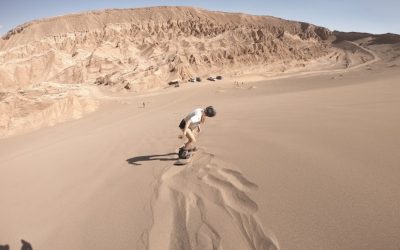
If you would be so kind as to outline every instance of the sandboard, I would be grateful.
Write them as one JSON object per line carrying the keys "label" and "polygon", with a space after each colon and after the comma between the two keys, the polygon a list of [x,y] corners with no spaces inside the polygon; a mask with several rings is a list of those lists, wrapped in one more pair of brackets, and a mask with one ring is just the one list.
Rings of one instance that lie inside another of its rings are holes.
{"label": "sandboard", "polygon": [[185,165],[191,162],[193,156],[195,151],[197,151],[197,148],[195,147],[192,148],[188,150],[189,153],[189,157],[186,159],[180,159],[180,158],[173,164],[176,165]]}
{"label": "sandboard", "polygon": [[[195,146],[187,151],[190,153],[195,152],[199,149]],[[175,150],[179,151],[183,146],[180,147]]]}
{"label": "sandboard", "polygon": [[179,159],[173,164],[176,165],[185,165],[191,162],[193,155],[192,153],[189,158],[185,159]]}

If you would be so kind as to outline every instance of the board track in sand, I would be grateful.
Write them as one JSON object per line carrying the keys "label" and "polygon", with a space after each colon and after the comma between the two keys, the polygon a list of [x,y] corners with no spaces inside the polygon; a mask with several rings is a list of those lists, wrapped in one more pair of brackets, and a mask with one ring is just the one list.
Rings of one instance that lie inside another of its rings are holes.
{"label": "board track in sand", "polygon": [[278,244],[273,235],[268,235],[256,216],[258,205],[249,197],[249,193],[258,189],[257,185],[248,180],[233,166],[218,160],[211,154],[199,149],[192,162],[184,166],[166,166],[154,184],[154,191],[150,209],[153,213],[153,221],[149,228],[143,232],[142,237],[139,243],[140,249],[248,249],[269,250],[278,249]]}

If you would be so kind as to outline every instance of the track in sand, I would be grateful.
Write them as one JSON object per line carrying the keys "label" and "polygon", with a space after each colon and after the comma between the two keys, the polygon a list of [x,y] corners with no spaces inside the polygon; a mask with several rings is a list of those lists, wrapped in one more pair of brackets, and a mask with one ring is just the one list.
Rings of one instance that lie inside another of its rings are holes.
{"label": "track in sand", "polygon": [[151,226],[143,232],[141,241],[139,244],[141,249],[258,249],[278,249],[278,245],[273,236],[266,234],[265,230],[255,215],[258,209],[257,205],[249,196],[250,192],[257,190],[258,186],[247,179],[238,171],[226,163],[220,161],[211,154],[201,150],[194,157],[193,162],[183,167],[170,165],[166,166],[154,184],[154,191],[150,206],[153,214],[153,220]]}

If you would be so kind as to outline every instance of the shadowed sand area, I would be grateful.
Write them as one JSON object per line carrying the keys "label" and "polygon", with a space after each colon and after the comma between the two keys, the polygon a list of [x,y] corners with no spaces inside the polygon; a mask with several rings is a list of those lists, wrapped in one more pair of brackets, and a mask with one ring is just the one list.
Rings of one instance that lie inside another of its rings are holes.
{"label": "shadowed sand area", "polygon": [[[144,95],[126,95],[123,101],[104,100],[99,110],[82,118],[26,134],[0,140],[0,244],[9,244],[11,249],[18,249],[21,237],[28,240],[35,249],[327,249],[398,249],[400,245],[400,184],[399,152],[400,144],[400,65],[396,56],[385,47],[375,45],[369,47],[380,60],[370,56],[373,62],[355,68],[306,74],[294,74],[282,79],[263,80],[262,74],[229,79],[217,82],[188,85],[178,89],[173,88]],[[198,142],[199,148],[191,165],[178,167],[173,165],[177,148],[183,143],[176,137],[179,133],[178,125],[183,116],[193,108],[211,105],[217,108],[218,116],[207,120]],[[245,82],[239,86],[233,84],[236,80]],[[138,108],[143,101],[147,103],[146,108]]]}

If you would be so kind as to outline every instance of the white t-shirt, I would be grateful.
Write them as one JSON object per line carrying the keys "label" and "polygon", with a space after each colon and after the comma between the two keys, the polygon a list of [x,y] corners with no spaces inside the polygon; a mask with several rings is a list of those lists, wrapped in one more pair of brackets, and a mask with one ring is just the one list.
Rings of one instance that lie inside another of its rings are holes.
{"label": "white t-shirt", "polygon": [[186,118],[183,119],[187,122],[189,122],[190,120],[191,124],[189,126],[190,129],[193,129],[198,127],[201,122],[201,120],[203,109],[201,108],[197,108],[187,115]]}

